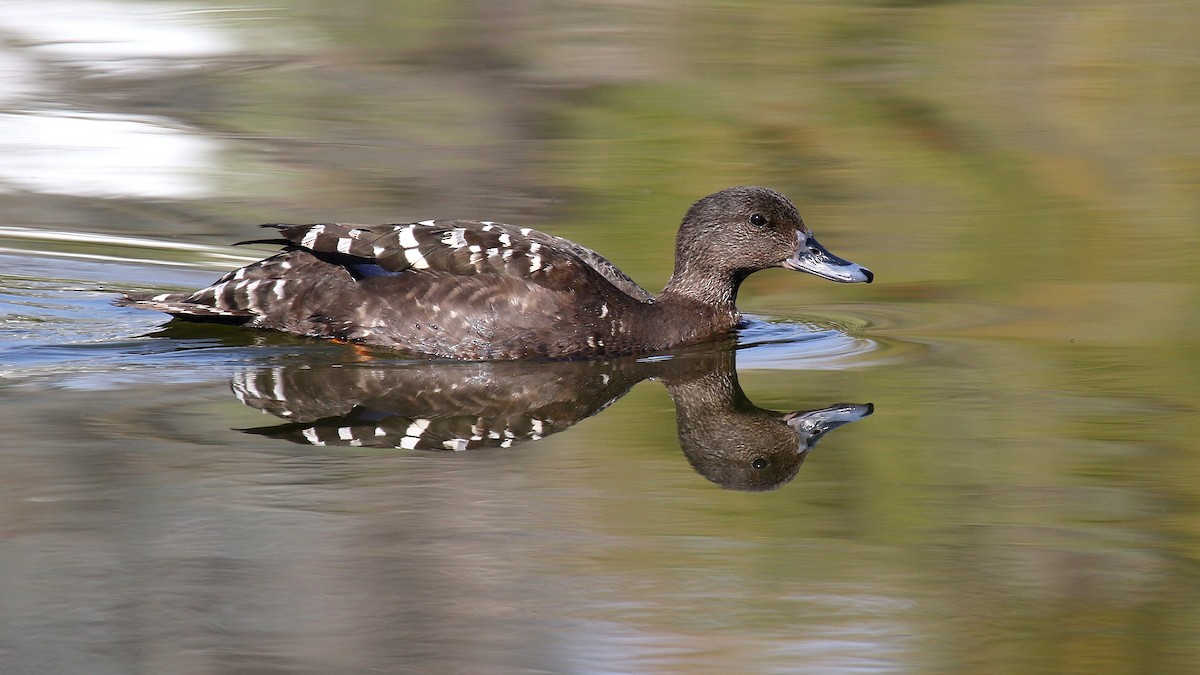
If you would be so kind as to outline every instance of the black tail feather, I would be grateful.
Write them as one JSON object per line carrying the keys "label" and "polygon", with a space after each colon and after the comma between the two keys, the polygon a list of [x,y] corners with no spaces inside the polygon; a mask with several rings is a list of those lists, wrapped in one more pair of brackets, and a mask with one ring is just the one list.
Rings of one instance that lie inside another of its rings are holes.
{"label": "black tail feather", "polygon": [[239,241],[232,244],[235,246],[259,244],[285,246],[294,246],[294,244],[286,239],[280,238],[276,239],[269,238],[265,239],[256,239]]}
{"label": "black tail feather", "polygon": [[[293,243],[285,237],[283,238],[269,238],[245,240],[234,243],[235,246],[256,244],[288,246]],[[283,223],[266,223],[258,225],[261,228],[270,228],[282,231],[294,225]]]}

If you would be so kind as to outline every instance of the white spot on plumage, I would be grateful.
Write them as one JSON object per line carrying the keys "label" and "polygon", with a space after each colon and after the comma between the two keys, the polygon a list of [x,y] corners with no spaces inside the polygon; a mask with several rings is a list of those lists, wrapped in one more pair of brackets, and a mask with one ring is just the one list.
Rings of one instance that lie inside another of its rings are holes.
{"label": "white spot on plumage", "polygon": [[426,226],[434,226],[436,223],[436,221],[432,219],[428,219],[428,220],[419,221],[419,223],[418,224]]}
{"label": "white spot on plumage", "polygon": [[599,314],[600,318],[604,318],[608,315],[609,311],[607,304],[602,304],[601,310]]}
{"label": "white spot on plumage", "polygon": [[292,267],[292,262],[286,260],[279,262],[280,269],[287,270]]}
{"label": "white spot on plumage", "polygon": [[311,250],[320,236],[324,233],[325,226],[322,224],[310,228],[301,241],[301,246]]}
{"label": "white spot on plumage", "polygon": [[398,234],[399,242],[404,248],[409,249],[415,248],[420,245],[414,235],[415,226],[410,225],[399,230]]}
{"label": "white spot on plumage", "polygon": [[486,250],[486,255],[490,258],[495,256],[499,254],[499,248],[490,248]]}
{"label": "white spot on plumage", "polygon": [[456,228],[445,234],[441,241],[452,248],[457,249],[465,247],[467,244],[465,237],[465,229],[461,228]]}
{"label": "white spot on plumage", "polygon": [[509,233],[505,232],[499,235],[498,240],[502,245],[506,247],[511,246],[511,239]]}
{"label": "white spot on plumage", "polygon": [[158,302],[164,302],[170,297],[170,293],[163,293],[153,297],[152,300]]}
{"label": "white spot on plumage", "polygon": [[302,434],[312,445],[319,446],[323,446],[327,444],[321,439],[314,428],[310,427],[303,430]]}
{"label": "white spot on plumage", "polygon": [[588,346],[594,348],[597,346],[594,336],[588,336],[587,341]]}
{"label": "white spot on plumage", "polygon": [[429,264],[419,250],[415,248],[405,248],[405,259],[416,269],[425,269],[429,267]]}
{"label": "white spot on plumage", "polygon": [[422,418],[414,419],[414,420],[406,430],[404,435],[414,437],[418,437],[428,428],[431,423],[431,420]]}
{"label": "white spot on plumage", "polygon": [[443,442],[443,446],[449,450],[460,451],[466,450],[468,445],[468,439],[456,438],[454,439],[449,439]]}
{"label": "white spot on plumage", "polygon": [[544,427],[544,422],[540,419],[535,418],[531,420],[531,428],[533,433],[538,435],[542,434]]}
{"label": "white spot on plumage", "polygon": [[372,252],[375,257],[379,257],[380,256],[387,251],[387,248],[383,246],[372,246]]}
{"label": "white spot on plumage", "polygon": [[249,394],[255,398],[264,398],[264,397],[261,391],[258,387],[258,377],[256,373],[250,376],[245,378],[243,382],[244,387]]}
{"label": "white spot on plumage", "polygon": [[381,427],[376,427],[374,433],[376,437],[383,437],[388,435],[387,430]]}
{"label": "white spot on plumage", "polygon": [[482,247],[479,245],[472,245],[468,247],[468,249],[471,253],[478,253],[482,251]]}
{"label": "white spot on plumage", "polygon": [[340,427],[337,431],[338,437],[342,440],[349,441],[355,438],[354,430],[350,427]]}
{"label": "white spot on plumage", "polygon": [[254,280],[245,285],[244,291],[246,296],[248,308],[252,311],[259,312],[263,311],[256,296],[257,289],[264,283],[262,280]]}
{"label": "white spot on plumage", "polygon": [[246,268],[244,267],[238,269],[234,272],[233,279],[238,280],[243,279],[246,273]]}
{"label": "white spot on plumage", "polygon": [[540,243],[535,241],[531,241],[529,247],[529,253],[536,253],[541,247]]}
{"label": "white spot on plumage", "polygon": [[407,436],[402,438],[399,445],[402,449],[411,450],[416,448],[419,442],[419,438],[415,437]]}
{"label": "white spot on plumage", "polygon": [[512,446],[514,442],[514,440],[510,438],[502,442],[500,445],[501,448],[507,448]]}
{"label": "white spot on plumage", "polygon": [[540,255],[533,253],[529,254],[530,263],[530,267],[529,272],[534,272],[541,269],[541,263],[542,259]]}
{"label": "white spot on plumage", "polygon": [[287,400],[285,389],[283,382],[283,369],[278,367],[272,369],[273,386],[272,393],[274,400],[283,402]]}
{"label": "white spot on plumage", "polygon": [[273,292],[277,299],[283,300],[285,297],[284,289],[287,283],[287,280],[278,280],[274,282]]}
{"label": "white spot on plumage", "polygon": [[488,232],[492,231],[494,223],[490,221],[482,221],[483,225],[480,231]]}
{"label": "white spot on plumage", "polygon": [[532,228],[521,228],[519,233],[523,236],[527,236],[532,232],[533,232]]}
{"label": "white spot on plumage", "polygon": [[354,239],[348,238],[340,238],[336,245],[336,250],[340,253],[349,254]]}
{"label": "white spot on plumage", "polygon": [[505,248],[503,255],[503,259],[506,261],[511,260],[514,254],[514,250],[510,248]]}

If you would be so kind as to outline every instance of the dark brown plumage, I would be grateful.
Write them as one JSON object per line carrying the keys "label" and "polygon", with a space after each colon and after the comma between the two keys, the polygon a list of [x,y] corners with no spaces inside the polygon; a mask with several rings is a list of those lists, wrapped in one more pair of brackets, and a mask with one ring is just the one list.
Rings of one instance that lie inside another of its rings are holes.
{"label": "dark brown plumage", "polygon": [[651,353],[729,333],[741,320],[734,304],[739,284],[752,272],[772,267],[796,269],[841,282],[871,282],[871,271],[831,255],[815,241],[788,198],[763,187],[729,188],[698,201],[687,213],[677,235],[674,273],[663,292],[655,298],[596,252],[564,239],[526,228],[485,221],[443,220],[394,225],[364,226],[343,224],[273,225],[280,237],[243,243],[279,243],[284,251],[227,274],[211,286],[189,294],[127,295],[119,303],[167,312],[183,319],[225,322],[316,337],[340,339],[438,357],[474,359],[567,358]]}

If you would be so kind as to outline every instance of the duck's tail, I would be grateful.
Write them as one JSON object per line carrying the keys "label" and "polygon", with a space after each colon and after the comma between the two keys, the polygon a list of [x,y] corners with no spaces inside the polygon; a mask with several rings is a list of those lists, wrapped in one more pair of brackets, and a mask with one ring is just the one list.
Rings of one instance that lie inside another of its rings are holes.
{"label": "duck's tail", "polygon": [[193,294],[177,293],[128,293],[112,302],[118,306],[125,306],[167,313],[179,318],[188,320],[234,324],[242,324],[256,315],[248,310],[218,308],[214,306],[193,301]]}

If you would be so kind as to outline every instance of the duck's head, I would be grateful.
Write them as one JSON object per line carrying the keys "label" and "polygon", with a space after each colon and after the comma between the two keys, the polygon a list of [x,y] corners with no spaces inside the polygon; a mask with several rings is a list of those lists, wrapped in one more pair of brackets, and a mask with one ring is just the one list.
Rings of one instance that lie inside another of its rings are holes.
{"label": "duck's head", "polygon": [[867,268],[835,256],[817,242],[790,200],[778,192],[766,188],[746,186],[729,188],[708,196],[695,203],[688,211],[679,232],[676,249],[676,272],[698,265],[719,267],[738,278],[759,270],[778,267],[806,272],[829,280],[846,283],[872,282],[874,274]]}

